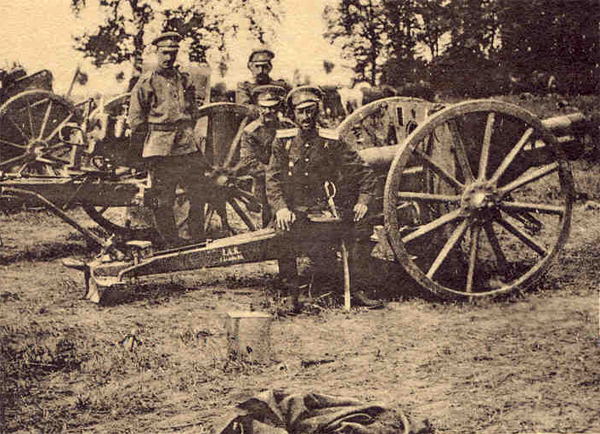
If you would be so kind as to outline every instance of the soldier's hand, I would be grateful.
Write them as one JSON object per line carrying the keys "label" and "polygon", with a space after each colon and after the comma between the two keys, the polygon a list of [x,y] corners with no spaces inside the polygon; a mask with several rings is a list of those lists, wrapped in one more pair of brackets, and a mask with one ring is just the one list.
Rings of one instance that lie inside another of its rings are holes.
{"label": "soldier's hand", "polygon": [[289,231],[291,229],[292,225],[296,219],[295,214],[287,208],[283,208],[278,210],[276,214],[276,224],[278,229]]}
{"label": "soldier's hand", "polygon": [[353,209],[354,213],[354,221],[356,222],[362,220],[365,216],[368,210],[368,209],[367,205],[363,204],[359,204],[357,203],[354,207]]}

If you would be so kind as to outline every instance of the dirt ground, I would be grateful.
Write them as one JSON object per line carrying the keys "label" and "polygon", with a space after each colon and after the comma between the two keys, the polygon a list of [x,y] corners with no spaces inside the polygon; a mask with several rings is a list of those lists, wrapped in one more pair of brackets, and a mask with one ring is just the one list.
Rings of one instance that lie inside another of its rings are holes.
{"label": "dirt ground", "polygon": [[[234,310],[270,310],[273,302],[272,282],[277,265],[267,263],[177,274],[129,292],[120,302],[104,307],[82,300],[83,284],[81,273],[62,267],[62,257],[87,257],[91,250],[68,226],[45,212],[15,214],[0,218],[3,245],[0,260],[0,337],[2,344],[2,432],[85,432],[108,433],[171,432],[202,433],[237,403],[267,388],[284,388],[294,392],[311,391],[356,397],[366,402],[381,401],[393,411],[406,413],[413,421],[426,419],[441,433],[600,432],[597,397],[600,393],[600,348],[598,316],[600,209],[580,204],[576,207],[571,237],[561,257],[545,279],[533,290],[501,300],[462,304],[433,302],[406,293],[412,284],[408,281],[388,282],[388,306],[380,310],[353,309],[349,314],[335,306],[292,317],[275,318],[271,326],[273,358],[265,365],[227,361],[225,313]],[[75,218],[84,219],[83,213],[73,212]]]}
{"label": "dirt ground", "polygon": [[[340,307],[339,287],[321,299],[320,306],[298,316],[274,317],[271,326],[272,357],[267,364],[249,364],[227,358],[226,312],[241,310],[274,311],[278,294],[272,289],[277,265],[273,262],[175,274],[124,290],[112,305],[102,306],[84,300],[83,273],[62,266],[64,257],[91,258],[95,251],[73,229],[47,212],[23,212],[0,216],[0,397],[0,433],[205,433],[238,402],[271,388],[349,396],[368,402],[382,402],[396,416],[403,412],[413,421],[427,420],[437,433],[600,433],[600,297],[600,168],[578,163],[575,173],[575,188],[587,196],[575,205],[570,239],[546,277],[528,291],[499,299],[462,303],[432,301],[401,274],[383,274],[375,292],[386,300],[386,308],[375,310],[354,307],[348,314]],[[69,211],[74,218],[93,226],[82,211]],[[530,110],[545,113],[552,102],[544,101]]]}

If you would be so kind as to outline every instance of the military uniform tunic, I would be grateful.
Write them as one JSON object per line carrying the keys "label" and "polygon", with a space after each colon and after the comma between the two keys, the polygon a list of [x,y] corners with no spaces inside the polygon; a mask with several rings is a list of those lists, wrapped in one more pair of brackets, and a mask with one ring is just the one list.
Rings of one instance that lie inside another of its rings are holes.
{"label": "military uniform tunic", "polygon": [[364,204],[368,206],[375,188],[375,178],[373,173],[359,155],[348,147],[333,130],[317,129],[302,132],[297,129],[279,130],[274,143],[266,177],[268,200],[275,212],[284,208],[306,211],[327,209],[327,199],[324,187],[325,181],[332,181],[336,184],[339,198],[346,199],[345,205]]}
{"label": "military uniform tunic", "polygon": [[193,135],[193,127],[192,120],[195,109],[194,90],[190,83],[187,75],[174,68],[169,70],[162,70],[158,69],[142,76],[136,84],[132,92],[129,113],[129,123],[133,131],[147,123],[149,131],[144,142],[142,157],[186,155],[198,151],[198,147]]}
{"label": "military uniform tunic", "polygon": [[[174,68],[168,70],[158,69],[141,77],[132,91],[129,115],[130,126],[134,132],[132,140],[143,140],[142,156],[146,162],[149,171],[152,187],[150,194],[153,200],[153,210],[156,227],[162,239],[162,247],[176,245],[181,242],[173,213],[177,185],[183,187],[189,200],[188,226],[191,239],[199,242],[204,236],[204,210],[206,181],[205,173],[209,168],[200,151],[193,132],[193,121],[196,117],[194,90],[187,75]],[[135,130],[145,130],[145,137],[141,136]]]}
{"label": "military uniform tunic", "polygon": [[276,122],[275,125],[265,125],[262,120],[258,118],[246,126],[242,133],[241,139],[240,160],[236,168],[236,176],[251,175],[254,179],[253,192],[262,205],[262,219],[263,227],[267,226],[272,217],[266,194],[266,189],[265,174],[271,155],[272,145],[278,128],[291,127],[293,125],[292,121],[284,118]]}

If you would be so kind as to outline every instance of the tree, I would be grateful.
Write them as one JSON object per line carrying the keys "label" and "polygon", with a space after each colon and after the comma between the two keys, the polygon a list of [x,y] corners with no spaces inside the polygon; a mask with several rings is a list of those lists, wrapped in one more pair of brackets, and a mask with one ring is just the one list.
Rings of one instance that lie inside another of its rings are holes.
{"label": "tree", "polygon": [[415,11],[416,18],[419,25],[416,37],[416,41],[425,45],[428,49],[431,60],[435,60],[441,53],[441,45],[442,37],[450,31],[451,25],[448,16],[449,5],[443,0],[416,0]]}
{"label": "tree", "polygon": [[145,39],[146,33],[158,34],[162,30],[177,30],[189,43],[189,60],[197,62],[207,61],[207,52],[211,49],[217,49],[223,60],[227,58],[228,42],[242,30],[246,30],[259,42],[263,43],[273,39],[275,27],[281,14],[280,0],[257,0],[250,2],[246,0],[230,0],[226,1],[210,0],[184,4],[170,0],[71,0],[72,11],[78,16],[91,3],[96,4],[105,14],[103,22],[96,28],[74,37],[75,48],[91,59],[96,66],[108,64],[118,64],[141,57],[145,46],[149,41]]}
{"label": "tree", "polygon": [[499,4],[502,44],[498,56],[503,61],[526,73],[536,70],[553,72],[563,70],[593,68],[598,61],[598,54],[600,50],[600,3],[596,0],[530,0],[526,2],[516,2],[509,0],[496,0]]}
{"label": "tree", "polygon": [[326,7],[323,14],[327,24],[326,38],[332,42],[340,41],[345,59],[353,60],[355,64],[354,69],[357,81],[368,81],[371,85],[375,85],[383,63],[386,59],[385,47],[389,42],[387,32],[387,20],[382,0],[343,0],[335,7]]}

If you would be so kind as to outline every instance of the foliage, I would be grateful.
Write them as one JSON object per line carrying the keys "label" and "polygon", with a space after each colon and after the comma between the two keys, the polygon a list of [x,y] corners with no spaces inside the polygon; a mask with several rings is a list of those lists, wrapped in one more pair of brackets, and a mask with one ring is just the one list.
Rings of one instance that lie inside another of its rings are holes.
{"label": "foliage", "polygon": [[325,37],[331,41],[341,40],[345,58],[352,58],[355,62],[356,80],[365,81],[375,84],[379,69],[385,58],[385,48],[388,43],[386,30],[387,24],[383,1],[377,0],[342,0],[337,7],[325,7],[324,16],[327,22],[327,30]]}
{"label": "foliage", "polygon": [[141,57],[145,46],[150,42],[151,37],[163,31],[171,30],[179,32],[189,44],[189,60],[197,62],[207,61],[207,53],[212,47],[219,52],[222,59],[227,59],[228,42],[242,30],[249,31],[259,44],[268,42],[274,37],[274,24],[279,21],[280,12],[280,0],[261,0],[250,2],[243,0],[217,0],[183,3],[166,0],[70,0],[73,14],[79,15],[93,3],[104,12],[104,21],[95,28],[74,37],[75,48],[91,58],[96,66],[107,64],[118,64]]}
{"label": "foliage", "polygon": [[[323,14],[328,26],[326,36],[331,42],[340,44],[346,58],[355,60],[355,79],[368,81],[372,84],[385,83],[397,86],[403,82],[429,79],[425,71],[440,82],[464,83],[481,76],[479,88],[469,93],[480,94],[487,80],[507,80],[510,74],[526,75],[541,72],[570,77],[572,93],[594,91],[600,81],[597,62],[597,54],[600,47],[600,4],[595,0],[453,0],[341,0],[336,7],[328,7]],[[505,82],[497,85],[497,90],[505,89]]]}

